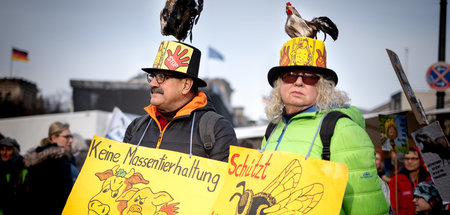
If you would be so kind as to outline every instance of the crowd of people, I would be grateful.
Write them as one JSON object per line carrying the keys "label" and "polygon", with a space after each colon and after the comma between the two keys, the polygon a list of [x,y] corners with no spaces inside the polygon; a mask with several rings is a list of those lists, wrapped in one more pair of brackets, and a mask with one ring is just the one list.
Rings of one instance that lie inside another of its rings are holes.
{"label": "crowd of people", "polygon": [[[326,51],[323,41],[302,37],[296,37],[285,43],[280,52],[280,65],[272,68],[267,75],[268,83],[272,89],[269,100],[266,105],[266,113],[270,123],[261,144],[261,151],[268,150],[286,151],[309,157],[347,164],[349,171],[348,180],[340,214],[444,214],[446,208],[417,148],[413,145],[402,158],[403,165],[398,172],[387,165],[384,152],[375,149],[371,140],[365,130],[365,122],[359,110],[351,105],[346,93],[337,89],[338,78],[337,73],[326,67]],[[215,112],[215,108],[206,94],[198,89],[206,86],[206,82],[198,77],[200,61],[200,50],[184,43],[172,41],[162,41],[153,67],[143,69],[147,74],[151,96],[150,105],[143,109],[148,113],[132,121],[125,132],[123,142],[139,146],[170,150],[227,162],[231,145],[239,145],[231,123]],[[0,215],[33,213],[38,214],[61,214],[68,196],[82,166],[88,149],[83,140],[75,141],[67,123],[55,122],[50,125],[47,137],[43,138],[38,146],[21,155],[19,142],[9,137],[4,137],[0,142],[1,159],[0,178],[1,188]],[[29,206],[25,207],[17,205],[24,201],[28,202]],[[337,116],[332,123],[328,116]],[[395,152],[390,158],[396,159]]]}
{"label": "crowd of people", "polygon": [[[0,215],[39,214],[61,214],[72,188],[82,166],[77,166],[77,155],[88,148],[84,140],[82,144],[76,144],[77,148],[72,149],[73,137],[68,124],[60,122],[54,122],[49,127],[48,136],[42,139],[37,147],[31,149],[23,155],[20,154],[20,145],[15,139],[8,137],[0,136],[0,153],[1,157],[0,166]],[[83,161],[82,156],[79,161]]]}
{"label": "crowd of people", "polygon": [[[410,146],[407,153],[403,154],[401,159],[397,160],[399,164],[398,170],[395,172],[394,165],[395,159],[397,159],[397,153],[391,152],[384,152],[380,149],[376,149],[376,165],[379,177],[386,183],[388,184],[388,194],[387,198],[390,199],[391,205],[391,213],[404,215],[423,214],[450,214],[449,204],[443,201],[436,186],[433,182],[429,172],[425,165],[425,163],[417,146]],[[390,158],[384,158],[385,154],[391,155]]]}

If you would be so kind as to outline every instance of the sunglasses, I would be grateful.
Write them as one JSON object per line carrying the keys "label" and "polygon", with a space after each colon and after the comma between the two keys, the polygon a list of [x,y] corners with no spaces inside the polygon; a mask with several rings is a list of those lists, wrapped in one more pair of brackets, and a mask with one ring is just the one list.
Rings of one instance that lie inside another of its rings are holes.
{"label": "sunglasses", "polygon": [[321,77],[312,73],[306,72],[299,72],[301,73],[293,72],[286,72],[288,73],[284,73],[281,77],[282,81],[285,83],[291,84],[296,82],[299,76],[300,78],[301,76],[303,83],[305,83],[306,85],[310,85],[314,86],[319,80],[320,78]]}

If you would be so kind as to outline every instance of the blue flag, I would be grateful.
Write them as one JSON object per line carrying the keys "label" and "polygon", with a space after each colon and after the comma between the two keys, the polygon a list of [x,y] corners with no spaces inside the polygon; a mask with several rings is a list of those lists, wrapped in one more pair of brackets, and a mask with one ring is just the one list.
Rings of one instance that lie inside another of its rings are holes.
{"label": "blue flag", "polygon": [[209,58],[213,58],[217,59],[221,61],[224,61],[224,59],[223,55],[211,47],[208,47]]}

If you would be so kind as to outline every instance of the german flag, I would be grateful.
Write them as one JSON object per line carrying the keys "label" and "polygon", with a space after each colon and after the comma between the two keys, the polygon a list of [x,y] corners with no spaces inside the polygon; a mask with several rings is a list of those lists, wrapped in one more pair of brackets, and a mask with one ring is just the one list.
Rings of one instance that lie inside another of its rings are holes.
{"label": "german flag", "polygon": [[20,49],[13,48],[12,51],[12,60],[25,61],[29,61],[28,56],[28,52],[23,50],[18,50]]}

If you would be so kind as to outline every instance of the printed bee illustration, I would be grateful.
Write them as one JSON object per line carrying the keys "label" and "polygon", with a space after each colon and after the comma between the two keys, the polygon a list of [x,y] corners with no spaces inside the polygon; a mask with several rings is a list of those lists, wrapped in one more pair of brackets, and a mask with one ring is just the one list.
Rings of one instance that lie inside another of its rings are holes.
{"label": "printed bee illustration", "polygon": [[239,197],[236,214],[241,215],[263,215],[288,214],[305,214],[312,210],[320,201],[324,191],[324,186],[320,183],[315,183],[298,189],[298,187],[302,172],[302,168],[298,160],[294,158],[282,171],[264,190],[258,193],[254,194],[253,190],[249,189],[245,189],[245,180],[236,185],[237,188],[242,187],[242,193],[238,192],[232,195],[229,201],[231,202],[235,197]]}

